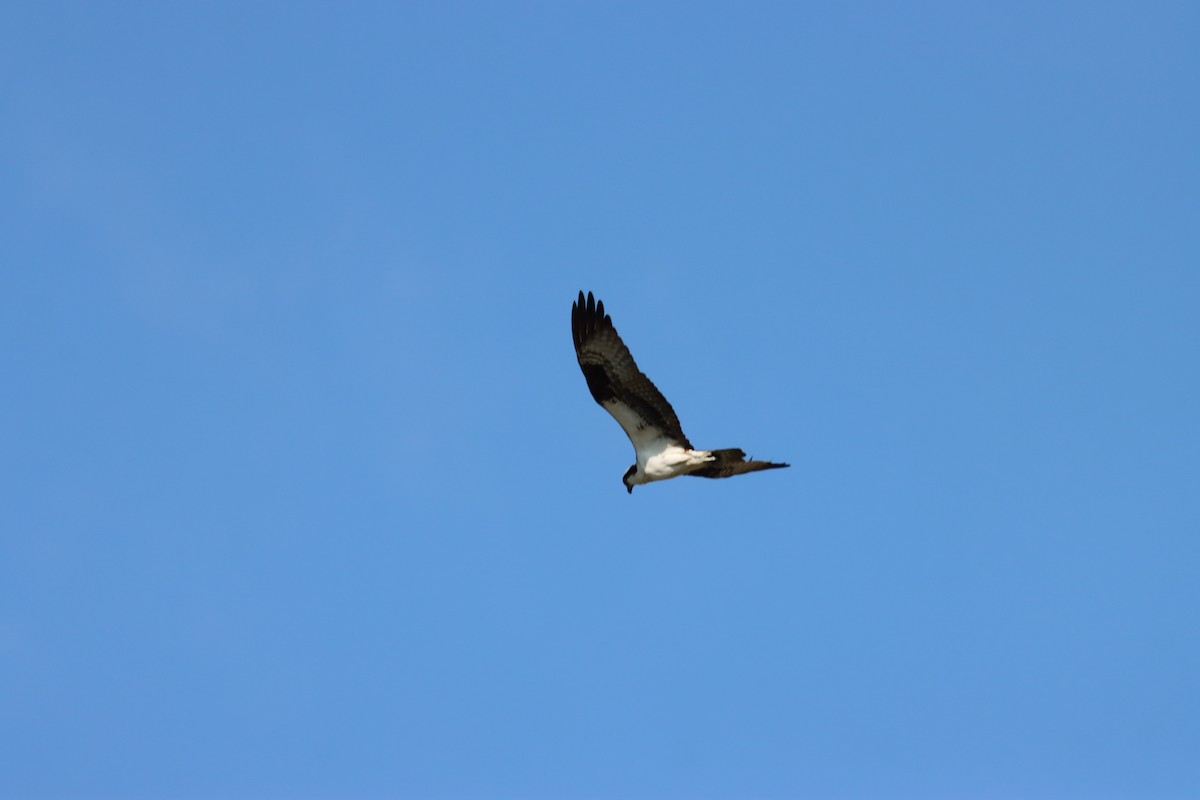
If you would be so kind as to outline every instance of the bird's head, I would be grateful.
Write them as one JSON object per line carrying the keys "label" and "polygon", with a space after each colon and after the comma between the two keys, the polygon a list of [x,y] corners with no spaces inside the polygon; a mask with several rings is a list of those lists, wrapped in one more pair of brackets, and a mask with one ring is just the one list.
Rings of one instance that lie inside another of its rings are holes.
{"label": "bird's head", "polygon": [[632,476],[634,475],[637,469],[637,465],[635,464],[629,468],[623,476],[622,480],[627,489],[627,492],[631,494],[633,490]]}

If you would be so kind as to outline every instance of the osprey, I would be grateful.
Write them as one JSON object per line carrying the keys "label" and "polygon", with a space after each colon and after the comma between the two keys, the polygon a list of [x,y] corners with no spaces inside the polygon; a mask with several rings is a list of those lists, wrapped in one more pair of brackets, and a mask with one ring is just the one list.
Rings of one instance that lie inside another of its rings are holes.
{"label": "osprey", "polygon": [[578,360],[592,397],[620,423],[635,448],[636,463],[627,470],[622,480],[630,494],[636,485],[688,475],[710,478],[722,478],[763,470],[787,467],[788,464],[747,459],[741,449],[695,450],[683,433],[675,411],[650,380],[638,368],[630,352],[617,333],[601,302],[596,301],[590,291],[585,299],[582,290],[572,308],[572,334]]}

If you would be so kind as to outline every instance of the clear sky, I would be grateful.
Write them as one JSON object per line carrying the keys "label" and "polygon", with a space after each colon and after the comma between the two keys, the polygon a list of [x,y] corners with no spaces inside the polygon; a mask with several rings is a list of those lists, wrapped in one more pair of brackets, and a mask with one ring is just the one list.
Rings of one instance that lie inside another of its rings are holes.
{"label": "clear sky", "polygon": [[[0,6],[0,226],[4,277],[0,297],[0,798],[1198,798],[1200,785],[1200,6],[1190,2],[814,3],[30,2]],[[578,290],[594,290],[698,447],[738,447],[793,468],[721,481],[683,479],[624,491],[632,447],[588,393],[570,344],[569,307]]]}

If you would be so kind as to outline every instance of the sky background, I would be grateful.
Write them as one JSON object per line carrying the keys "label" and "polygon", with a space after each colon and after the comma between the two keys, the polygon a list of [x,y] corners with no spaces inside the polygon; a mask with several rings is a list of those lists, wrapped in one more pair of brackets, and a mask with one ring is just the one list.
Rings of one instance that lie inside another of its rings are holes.
{"label": "sky background", "polygon": [[[1190,2],[816,3],[13,3],[0,5],[0,374],[0,798],[1197,798],[1200,787],[1200,6]],[[680,480],[624,491],[632,447],[588,393],[570,344],[569,307],[580,288],[600,296],[641,366],[671,400],[697,447],[739,447],[792,468],[725,481]]]}

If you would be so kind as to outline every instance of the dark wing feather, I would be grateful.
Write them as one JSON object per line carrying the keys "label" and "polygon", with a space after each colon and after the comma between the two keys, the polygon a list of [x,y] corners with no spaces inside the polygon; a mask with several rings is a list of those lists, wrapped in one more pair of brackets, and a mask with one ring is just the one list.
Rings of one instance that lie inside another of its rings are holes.
{"label": "dark wing feather", "polygon": [[[578,360],[592,396],[602,406],[615,400],[625,405],[648,424],[691,450],[691,445],[683,433],[677,416],[670,404],[649,379],[638,368],[628,349],[617,333],[601,302],[596,302],[590,291],[585,299],[582,290],[572,308],[572,334]],[[625,430],[632,440],[637,432]]]}
{"label": "dark wing feather", "polygon": [[712,455],[716,457],[716,461],[710,466],[688,473],[693,476],[711,478],[725,478],[746,473],[764,470],[789,467],[789,464],[763,461],[757,461],[752,459],[746,460],[744,451],[737,449],[712,450]]}

